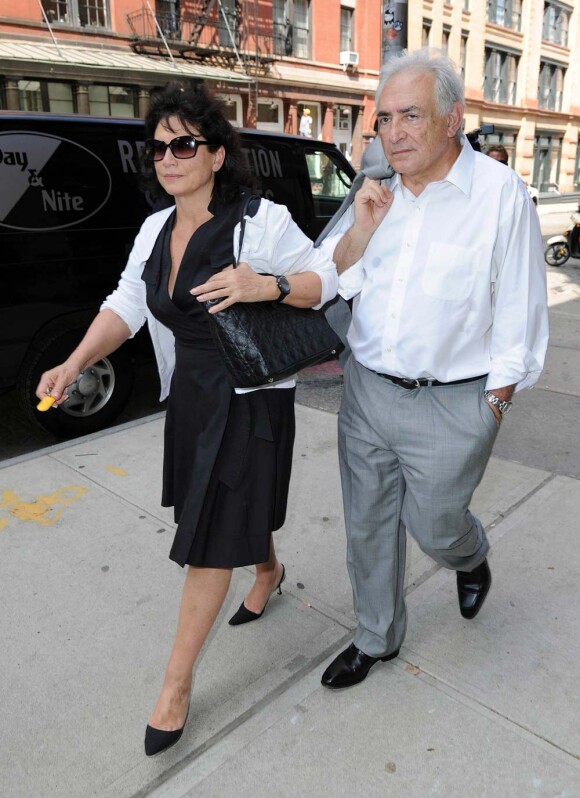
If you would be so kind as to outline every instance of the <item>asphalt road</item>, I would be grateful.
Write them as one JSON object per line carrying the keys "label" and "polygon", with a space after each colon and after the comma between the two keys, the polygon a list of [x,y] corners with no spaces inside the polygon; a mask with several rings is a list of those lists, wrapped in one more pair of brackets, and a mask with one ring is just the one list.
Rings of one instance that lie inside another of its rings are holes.
{"label": "asphalt road", "polygon": [[[550,299],[551,338],[546,371],[536,389],[519,393],[513,411],[502,426],[493,452],[496,456],[562,474],[580,477],[580,315],[580,260],[571,260],[561,269],[547,268]],[[0,396],[0,460],[36,451],[62,441],[29,420],[22,411],[16,391]],[[301,404],[334,413],[338,412],[342,390],[342,374],[336,363],[329,363],[300,373],[297,389],[297,401]],[[139,367],[132,397],[125,410],[116,421],[120,424],[164,410],[158,400],[159,384],[154,364]],[[544,239],[564,229],[569,217],[569,210],[541,216]]]}

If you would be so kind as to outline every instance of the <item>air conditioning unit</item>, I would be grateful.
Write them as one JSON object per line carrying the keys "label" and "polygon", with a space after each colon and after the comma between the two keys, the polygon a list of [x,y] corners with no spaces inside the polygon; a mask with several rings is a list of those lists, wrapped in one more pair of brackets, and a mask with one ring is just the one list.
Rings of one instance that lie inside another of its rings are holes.
{"label": "air conditioning unit", "polygon": [[351,66],[358,66],[359,60],[359,56],[358,52],[348,51],[341,51],[339,55],[339,61],[340,65],[344,68]]}

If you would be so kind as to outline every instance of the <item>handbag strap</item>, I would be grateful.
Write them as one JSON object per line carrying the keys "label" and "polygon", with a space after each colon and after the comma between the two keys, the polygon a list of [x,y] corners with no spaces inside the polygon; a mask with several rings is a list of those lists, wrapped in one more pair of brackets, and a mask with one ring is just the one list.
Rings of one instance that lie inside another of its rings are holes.
{"label": "handbag strap", "polygon": [[234,257],[233,268],[236,268],[240,260],[241,253],[245,231],[246,223],[246,215],[249,211],[250,205],[254,200],[260,200],[260,198],[250,193],[243,196],[243,201],[241,209],[240,230],[239,236],[237,256]]}

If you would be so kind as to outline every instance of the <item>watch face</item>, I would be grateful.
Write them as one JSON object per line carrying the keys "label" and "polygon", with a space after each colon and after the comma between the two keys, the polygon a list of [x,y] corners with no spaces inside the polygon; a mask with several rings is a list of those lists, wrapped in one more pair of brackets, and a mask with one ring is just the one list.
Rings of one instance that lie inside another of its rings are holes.
{"label": "watch face", "polygon": [[286,277],[282,276],[277,278],[277,284],[280,291],[283,295],[289,294],[290,290],[290,285]]}

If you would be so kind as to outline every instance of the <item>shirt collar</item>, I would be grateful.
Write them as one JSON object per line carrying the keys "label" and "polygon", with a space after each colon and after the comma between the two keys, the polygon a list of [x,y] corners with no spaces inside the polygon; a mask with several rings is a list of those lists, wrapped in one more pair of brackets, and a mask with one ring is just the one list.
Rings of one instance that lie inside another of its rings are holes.
{"label": "shirt collar", "polygon": [[[458,157],[452,166],[447,175],[441,182],[446,181],[456,186],[466,196],[470,196],[475,160],[475,153],[466,137],[462,135],[462,148]],[[402,190],[404,188],[400,173],[396,173],[391,179],[389,187],[392,192],[396,189]]]}

